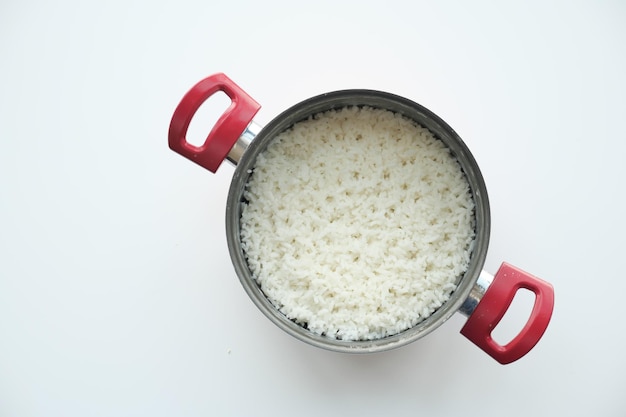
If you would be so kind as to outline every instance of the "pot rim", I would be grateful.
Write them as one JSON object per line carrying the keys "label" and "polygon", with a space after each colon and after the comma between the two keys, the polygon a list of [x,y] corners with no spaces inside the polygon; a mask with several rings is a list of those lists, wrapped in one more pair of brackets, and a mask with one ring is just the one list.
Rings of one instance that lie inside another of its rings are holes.
{"label": "pot rim", "polygon": [[[300,102],[284,111],[263,127],[243,154],[235,170],[228,193],[226,208],[226,232],[229,251],[237,276],[248,295],[261,312],[280,328],[300,340],[317,347],[339,352],[363,353],[384,351],[406,345],[425,336],[440,326],[459,310],[477,281],[484,265],[490,236],[490,210],[487,191],[482,174],[473,156],[459,135],[441,118],[423,106],[406,98],[391,93],[365,89],[348,89],[321,94]],[[243,191],[254,166],[257,155],[262,152],[276,135],[310,116],[321,112],[350,106],[364,106],[388,110],[402,115],[429,129],[436,137],[444,142],[460,165],[468,181],[474,202],[475,238],[468,268],[447,301],[427,318],[412,327],[397,334],[374,340],[346,341],[315,334],[286,317],[265,296],[249,271],[240,240],[240,222]]]}

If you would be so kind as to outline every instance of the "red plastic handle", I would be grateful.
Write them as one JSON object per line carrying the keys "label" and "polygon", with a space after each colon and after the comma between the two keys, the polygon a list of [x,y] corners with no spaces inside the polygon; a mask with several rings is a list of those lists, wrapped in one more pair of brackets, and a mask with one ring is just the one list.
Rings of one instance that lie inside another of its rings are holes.
{"label": "red plastic handle", "polygon": [[[181,100],[172,117],[169,130],[169,148],[212,172],[216,172],[219,167],[261,106],[223,73],[217,73],[202,80],[192,87]],[[206,100],[218,91],[224,92],[231,100],[231,104],[224,114],[219,118],[203,145],[199,146],[192,145],[187,141],[186,136],[189,125],[195,113]]]}
{"label": "red plastic handle", "polygon": [[[503,263],[494,278],[478,305],[462,329],[461,333],[488,354],[502,364],[507,364],[519,359],[529,352],[539,341],[547,328],[553,311],[554,301],[554,290],[552,285],[509,264]],[[532,291],[535,295],[535,302],[529,320],[518,335],[507,344],[503,346],[495,342],[490,335],[500,321],[509,307],[516,293],[521,288]]]}

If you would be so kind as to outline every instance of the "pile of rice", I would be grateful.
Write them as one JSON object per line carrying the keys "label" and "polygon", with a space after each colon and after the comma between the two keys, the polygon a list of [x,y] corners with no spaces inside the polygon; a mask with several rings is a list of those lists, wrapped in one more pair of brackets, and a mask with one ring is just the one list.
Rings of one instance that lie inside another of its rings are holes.
{"label": "pile of rice", "polygon": [[241,240],[250,270],[266,296],[287,317],[315,333],[342,340],[372,340],[399,333],[422,321],[448,300],[457,280],[467,269],[474,238],[474,204],[466,177],[446,146],[429,131],[403,116],[389,111],[364,107],[347,107],[321,113],[295,125],[275,138],[257,159],[244,193],[245,200],[241,220]]}

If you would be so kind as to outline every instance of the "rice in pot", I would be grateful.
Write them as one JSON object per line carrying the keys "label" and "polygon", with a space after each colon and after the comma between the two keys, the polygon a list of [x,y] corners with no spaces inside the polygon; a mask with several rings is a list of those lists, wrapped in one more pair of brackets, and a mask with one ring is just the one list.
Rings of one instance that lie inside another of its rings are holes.
{"label": "rice in pot", "polygon": [[429,131],[401,115],[385,110],[363,107],[347,107],[318,114],[278,135],[258,157],[245,189],[241,220],[241,241],[250,271],[266,296],[287,317],[315,333],[342,340],[372,340],[399,333],[419,323],[447,301],[468,266],[474,238],[474,203],[463,171],[446,146]]}

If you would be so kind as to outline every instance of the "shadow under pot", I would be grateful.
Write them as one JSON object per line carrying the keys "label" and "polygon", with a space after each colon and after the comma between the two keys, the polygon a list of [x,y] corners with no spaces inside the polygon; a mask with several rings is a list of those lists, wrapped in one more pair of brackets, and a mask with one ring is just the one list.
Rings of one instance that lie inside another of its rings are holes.
{"label": "shadow under pot", "polygon": [[[501,364],[511,363],[528,353],[544,334],[553,312],[554,294],[552,285],[504,262],[494,276],[483,270],[490,234],[490,210],[485,184],[477,163],[461,138],[440,117],[411,100],[385,92],[361,89],[337,91],[306,99],[285,111],[262,128],[252,120],[261,106],[221,72],[198,82],[183,98],[172,116],[169,133],[169,148],[214,173],[226,158],[236,166],[226,203],[226,231],[230,256],[239,279],[252,301],[273,323],[296,338],[317,347],[342,352],[376,352],[403,346],[429,334],[458,311],[469,318],[460,332]],[[535,296],[532,312],[523,329],[505,346],[494,341],[491,335],[520,289],[530,290]],[[188,126],[201,105],[219,90],[227,94],[233,102],[216,123],[202,146],[195,146],[187,141]]]}

